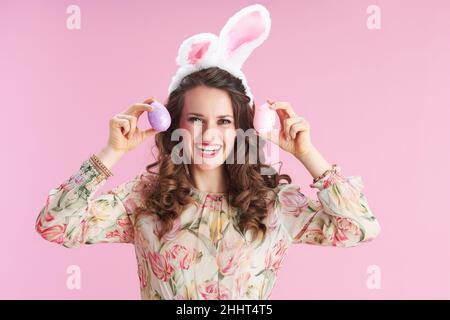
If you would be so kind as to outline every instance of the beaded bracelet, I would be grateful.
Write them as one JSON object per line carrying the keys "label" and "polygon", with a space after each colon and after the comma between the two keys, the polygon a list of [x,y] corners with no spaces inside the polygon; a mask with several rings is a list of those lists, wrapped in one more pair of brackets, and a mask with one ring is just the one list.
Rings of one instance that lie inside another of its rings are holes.
{"label": "beaded bracelet", "polygon": [[313,183],[315,183],[324,177],[330,172],[336,172],[336,170],[337,164],[333,164],[330,169],[327,169],[324,173],[317,177],[313,179]]}
{"label": "beaded bracelet", "polygon": [[103,163],[95,154],[92,154],[90,158],[90,159],[98,171],[105,175],[106,177],[107,178],[113,175],[112,173]]}

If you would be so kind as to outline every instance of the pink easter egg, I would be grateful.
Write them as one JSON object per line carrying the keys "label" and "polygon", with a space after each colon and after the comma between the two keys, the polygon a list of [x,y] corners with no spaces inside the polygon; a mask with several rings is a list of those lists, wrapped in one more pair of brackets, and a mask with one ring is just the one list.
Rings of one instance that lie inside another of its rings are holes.
{"label": "pink easter egg", "polygon": [[171,119],[170,114],[164,105],[157,101],[155,101],[151,103],[153,110],[148,112],[147,114],[149,122],[152,128],[159,132],[165,131],[169,128],[171,123]]}
{"label": "pink easter egg", "polygon": [[254,128],[259,132],[264,133],[268,132],[274,129],[275,127],[277,115],[276,111],[270,108],[268,103],[264,103],[264,104],[257,108],[256,107],[254,119],[253,125],[254,123]]}

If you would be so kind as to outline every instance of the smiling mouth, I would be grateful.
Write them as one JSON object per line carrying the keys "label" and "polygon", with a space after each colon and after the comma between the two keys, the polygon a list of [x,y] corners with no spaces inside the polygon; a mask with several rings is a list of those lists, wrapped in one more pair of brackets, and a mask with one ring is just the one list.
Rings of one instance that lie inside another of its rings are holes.
{"label": "smiling mouth", "polygon": [[218,154],[221,149],[222,149],[222,145],[200,145],[196,145],[195,148],[202,156],[212,157]]}

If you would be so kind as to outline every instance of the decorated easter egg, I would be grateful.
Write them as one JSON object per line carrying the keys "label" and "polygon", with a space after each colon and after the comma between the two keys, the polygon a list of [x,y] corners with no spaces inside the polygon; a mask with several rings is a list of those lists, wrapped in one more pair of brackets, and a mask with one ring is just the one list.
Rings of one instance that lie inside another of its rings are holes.
{"label": "decorated easter egg", "polygon": [[167,130],[170,126],[171,122],[171,118],[169,113],[165,106],[159,102],[155,101],[150,104],[153,108],[153,110],[148,112],[147,114],[149,122],[152,128],[156,130],[157,132],[161,132]]}
{"label": "decorated easter egg", "polygon": [[265,133],[270,131],[274,129],[275,127],[277,115],[276,111],[270,108],[268,103],[264,103],[264,104],[257,108],[256,108],[255,112],[254,121],[254,128],[259,132]]}

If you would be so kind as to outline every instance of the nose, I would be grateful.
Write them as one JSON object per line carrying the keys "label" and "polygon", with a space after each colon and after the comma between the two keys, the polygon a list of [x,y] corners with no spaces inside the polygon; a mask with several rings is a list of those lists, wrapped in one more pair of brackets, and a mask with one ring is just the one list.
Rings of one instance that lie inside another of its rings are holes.
{"label": "nose", "polygon": [[218,141],[221,141],[220,136],[219,132],[218,134],[218,129],[213,127],[212,128],[210,127],[203,132],[202,138],[202,142],[205,144],[209,144],[214,143]]}
{"label": "nose", "polygon": [[202,143],[206,144],[210,144],[215,143],[219,141],[222,141],[221,134],[219,127],[212,121],[204,121],[206,122],[202,124],[201,135],[202,133]]}

